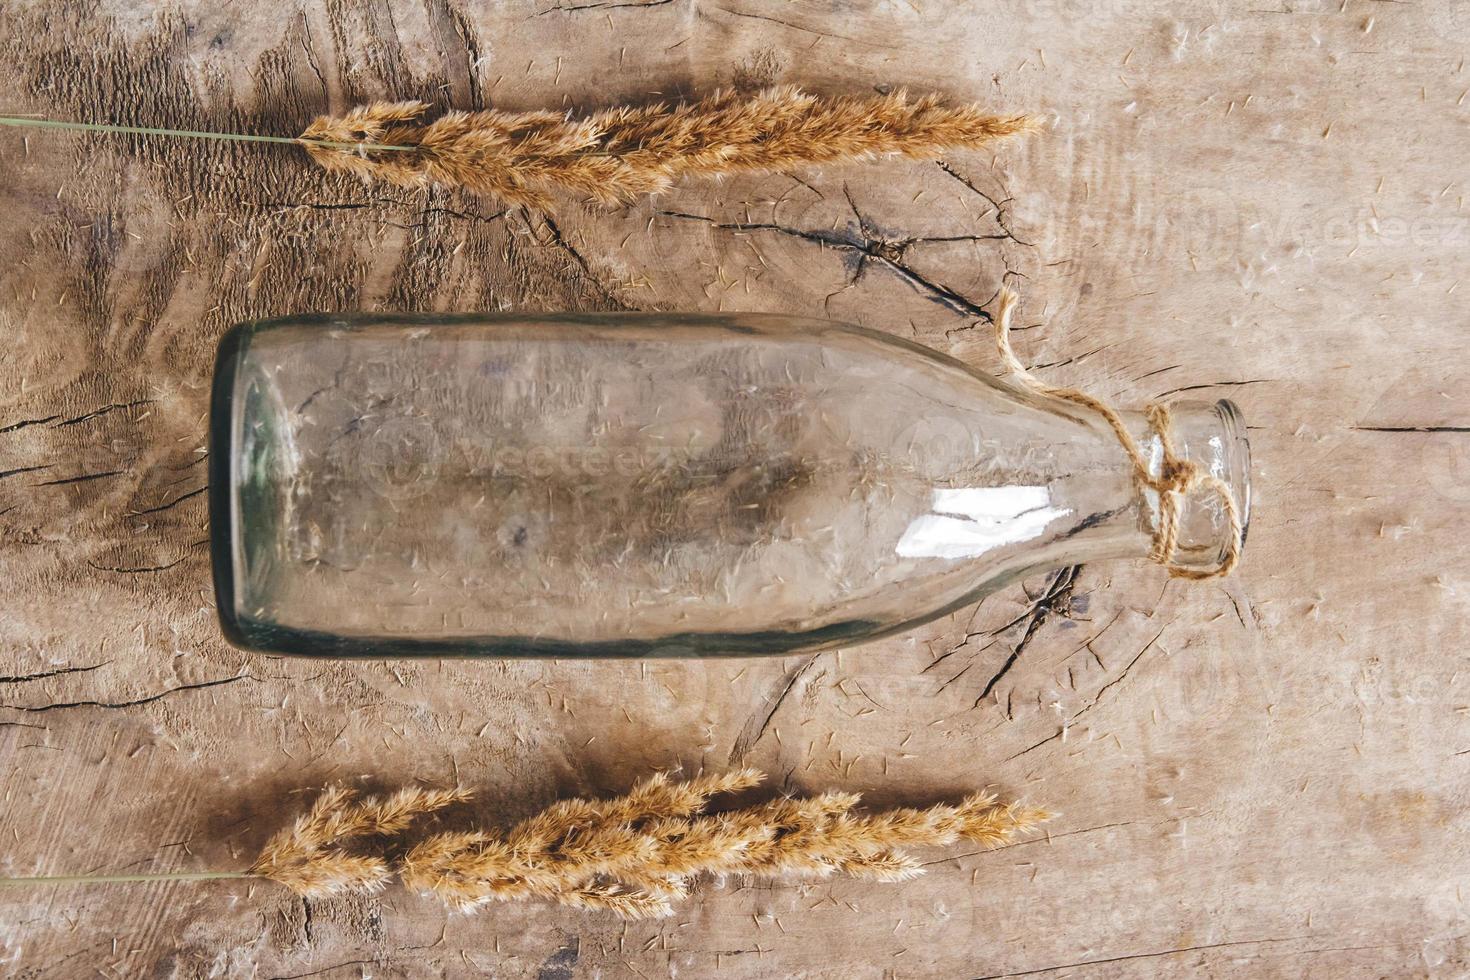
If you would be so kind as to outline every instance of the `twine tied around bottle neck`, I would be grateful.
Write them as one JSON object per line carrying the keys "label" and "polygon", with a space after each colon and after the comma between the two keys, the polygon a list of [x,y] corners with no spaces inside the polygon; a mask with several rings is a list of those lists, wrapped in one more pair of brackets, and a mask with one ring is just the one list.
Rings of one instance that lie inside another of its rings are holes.
{"label": "twine tied around bottle neck", "polygon": [[[1053,386],[1032,375],[1015,354],[1008,339],[1018,294],[1003,287],[998,298],[998,314],[995,319],[997,345],[1003,363],[1023,386],[1037,393],[1063,399],[1095,411],[1110,426],[1132,464],[1135,480],[1158,495],[1158,521],[1148,559],[1165,567],[1171,576],[1194,580],[1205,580],[1228,575],[1239,564],[1243,543],[1244,528],[1235,494],[1225,481],[1203,469],[1196,461],[1178,456],[1172,442],[1172,418],[1168,406],[1150,402],[1145,409],[1145,419],[1159,439],[1163,455],[1157,474],[1116,410],[1100,399],[1076,388]],[[1182,565],[1176,560],[1181,510],[1186,496],[1197,490],[1211,491],[1220,501],[1230,530],[1223,557],[1213,568],[1198,569]]]}

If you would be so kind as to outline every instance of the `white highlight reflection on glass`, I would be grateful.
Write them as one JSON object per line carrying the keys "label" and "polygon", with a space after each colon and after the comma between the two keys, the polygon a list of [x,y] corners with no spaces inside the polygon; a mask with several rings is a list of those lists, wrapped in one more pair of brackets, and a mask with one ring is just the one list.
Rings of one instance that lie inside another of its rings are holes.
{"label": "white highlight reflection on glass", "polygon": [[897,545],[897,553],[902,557],[928,557],[954,559],[975,557],[1001,546],[1028,540],[1040,535],[1051,522],[1070,513],[1070,509],[1052,507],[1049,488],[1044,486],[1013,486],[1009,487],[944,488],[933,490],[932,513],[918,517],[909,524]]}

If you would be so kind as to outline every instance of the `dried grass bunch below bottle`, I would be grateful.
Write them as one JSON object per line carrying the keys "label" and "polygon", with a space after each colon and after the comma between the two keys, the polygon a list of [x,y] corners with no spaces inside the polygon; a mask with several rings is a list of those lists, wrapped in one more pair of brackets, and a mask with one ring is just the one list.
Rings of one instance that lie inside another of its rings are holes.
{"label": "dried grass bunch below bottle", "polygon": [[[957,804],[865,814],[855,812],[859,796],[832,792],[806,799],[781,798],[725,812],[705,812],[711,797],[756,787],[764,775],[748,769],[679,782],[657,773],[622,796],[600,801],[569,798],[505,830],[435,833],[408,848],[396,861],[396,869],[407,888],[438,897],[456,909],[471,910],[492,901],[533,898],[635,918],[666,916],[701,875],[752,875],[780,879],[823,877],[838,874],[879,881],[901,881],[924,872],[906,848],[948,845],[962,838],[993,846],[1032,829],[1049,816],[1043,811],[999,803],[991,794],[976,794]],[[466,791],[403,790],[384,799],[356,800],[353,792],[336,786],[323,793],[311,810],[268,842],[250,872],[309,896],[378,891],[391,879],[394,865],[386,857],[351,854],[344,845],[366,837],[393,838],[406,829],[412,818],[469,798]]]}
{"label": "dried grass bunch below bottle", "polygon": [[582,909],[608,911],[627,919],[670,915],[674,902],[687,897],[700,876],[745,875],[787,880],[845,875],[876,881],[901,881],[924,873],[907,848],[949,845],[962,838],[994,847],[1050,818],[1046,811],[999,803],[992,794],[974,794],[958,804],[860,814],[857,794],[829,793],[806,799],[782,798],[721,812],[706,812],[712,796],[751,789],[764,779],[762,773],[747,769],[680,782],[657,773],[622,796],[600,801],[569,798],[503,831],[451,831],[432,834],[409,846],[402,838],[415,818],[470,799],[468,790],[407,788],[382,798],[364,797],[340,785],[326,789],[307,812],[269,839],[249,869],[0,878],[0,886],[80,885],[259,878],[274,881],[307,898],[381,891],[397,874],[409,889],[438,897],[455,909],[469,911],[496,900],[543,899]]}
{"label": "dried grass bunch below bottle", "polygon": [[1034,128],[1027,116],[992,116],[976,106],[944,106],[936,95],[910,101],[903,91],[875,98],[818,97],[784,85],[747,97],[723,91],[696,102],[606,109],[579,119],[560,112],[453,111],[427,122],[428,104],[421,102],[373,103],[337,116],[319,116],[300,136],[305,151],[324,168],[407,186],[431,184],[462,186],[517,204],[547,207],[555,191],[579,194],[610,204],[664,191],[683,176],[721,177],[742,172],[768,171],[886,155],[931,158],[946,150],[975,147]]}

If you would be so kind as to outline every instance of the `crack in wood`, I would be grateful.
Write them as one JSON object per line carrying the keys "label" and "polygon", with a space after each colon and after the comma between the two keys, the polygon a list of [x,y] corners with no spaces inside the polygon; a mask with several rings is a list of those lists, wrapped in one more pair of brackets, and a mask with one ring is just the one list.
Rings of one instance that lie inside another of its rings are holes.
{"label": "crack in wood", "polygon": [[8,433],[32,426],[46,424],[62,417],[59,415],[52,415],[31,419],[25,419],[0,427],[0,434]]}
{"label": "crack in wood", "polygon": [[1139,821],[1121,821],[1055,834],[1051,834],[1020,840],[1015,840],[978,850],[960,853],[921,863],[923,867],[934,867],[967,858],[980,856],[1012,848],[1038,844],[1049,844],[1054,841],[1104,830],[1134,825]]}
{"label": "crack in wood", "polygon": [[569,13],[586,10],[601,10],[625,8],[644,8],[662,6],[674,2],[674,0],[644,0],[644,2],[599,2],[586,4],[563,6],[552,6],[537,12],[535,16],[542,16],[552,13]]}
{"label": "crack in wood", "polygon": [[[1168,627],[1166,625],[1144,645],[1115,678],[1100,687],[1087,704],[1063,720],[1060,728],[1057,732],[1002,760],[1003,763],[1012,761],[1064,736],[1074,722],[1100,703],[1107,692],[1125,679],[1134,667],[1157,642]],[[1083,646],[1090,650],[1095,637]],[[1095,660],[1097,655],[1093,652]],[[1106,627],[1098,635],[1105,631]]]}
{"label": "crack in wood", "polygon": [[730,756],[730,764],[735,764],[757,744],[790,693],[821,656],[821,650],[810,655],[802,662],[788,671],[775,686],[762,707],[750,716],[733,746]]}
{"label": "crack in wood", "polygon": [[324,104],[330,101],[330,90],[325,77],[316,59],[314,51],[315,44],[311,29],[310,21],[304,9],[299,16],[302,34],[299,43],[308,65],[315,76],[320,87],[322,100]]}
{"label": "crack in wood", "polygon": [[164,565],[131,567],[121,566],[104,566],[87,559],[85,563],[95,570],[123,574],[139,574],[159,572],[173,568],[187,560],[190,556],[186,555]]}
{"label": "crack in wood", "polygon": [[130,408],[153,403],[155,399],[139,399],[131,401],[109,404],[100,408],[75,417],[56,422],[53,428],[58,428],[72,426],[104,416],[118,410]]}
{"label": "crack in wood", "polygon": [[983,191],[971,180],[945,161],[936,161],[937,167],[987,202],[994,210],[996,223],[1004,233],[1003,237],[1025,247],[1035,247],[1034,243],[1019,238],[1010,227],[1008,214],[1004,207],[1012,202],[1012,197],[999,202]]}
{"label": "crack in wood", "polygon": [[1069,724],[1075,719],[1080,717],[1101,701],[1106,692],[1124,680],[1133,668],[1152,647],[1156,644],[1168,627],[1166,626],[1159,630],[1124,667],[1117,677],[1100,687],[1089,703],[1069,717],[1064,724]]}
{"label": "crack in wood", "polygon": [[1470,425],[1417,425],[1375,426],[1356,425],[1349,427],[1356,431],[1382,432],[1389,433],[1470,433]]}
{"label": "crack in wood", "polygon": [[137,511],[130,512],[135,516],[158,513],[169,509],[181,503],[206,492],[209,487],[205,486],[181,495],[173,500],[158,506]]}
{"label": "crack in wood", "polygon": [[309,972],[297,974],[274,976],[268,980],[301,980],[305,978],[318,976],[327,972],[347,967],[374,964],[379,964],[381,959],[357,959],[332,964]]}
{"label": "crack in wood", "polygon": [[1055,733],[1008,757],[1002,760],[1002,763],[1007,763],[1023,756],[1040,747],[1058,739],[1062,738],[1066,731],[1066,726],[1064,722],[1064,726]]}
{"label": "crack in wood", "polygon": [[1249,379],[1234,381],[1224,381],[1195,384],[1178,387],[1161,392],[1157,397],[1163,398],[1182,393],[1193,391],[1224,387],[1241,387],[1267,383],[1273,383],[1276,379]]}
{"label": "crack in wood", "polygon": [[24,675],[0,676],[0,684],[10,684],[21,683],[74,673],[83,673],[92,671],[108,665],[113,661],[108,660],[100,663],[82,667],[65,667]]}
{"label": "crack in wood", "polygon": [[30,472],[34,472],[52,468],[52,464],[43,464],[41,465],[19,467],[6,470],[0,470],[0,480]]}
{"label": "crack in wood", "polygon": [[1199,945],[1072,962],[1017,972],[987,975],[973,980],[1003,980],[1083,967],[1118,963],[1144,959],[1178,955],[1193,952],[1244,946],[1301,941],[1312,937],[1282,937],[1254,940],[1246,940]]}
{"label": "crack in wood", "polygon": [[826,37],[860,43],[872,43],[856,37],[831,33],[804,26],[767,15],[746,12],[720,6],[717,9],[737,17],[760,20],[772,23],[805,33]]}
{"label": "crack in wood", "polygon": [[602,296],[606,301],[614,305],[616,309],[625,310],[630,307],[617,297],[611,290],[593,271],[589,262],[581,252],[566,239],[559,226],[551,216],[542,214],[541,218],[551,244],[569,256],[585,278]]}
{"label": "crack in wood", "polygon": [[121,709],[153,703],[176,693],[220,686],[251,678],[249,674],[238,674],[233,676],[209,681],[180,685],[155,694],[132,700],[117,702],[108,702],[93,700],[85,700],[29,706],[23,705],[0,705],[1,708],[32,713],[41,713],[58,710],[87,707],[95,707],[109,709]]}
{"label": "crack in wood", "polygon": [[1084,565],[1073,565],[1059,570],[1054,576],[1046,591],[1032,606],[1028,613],[997,631],[1002,632],[1026,620],[1026,628],[1022,638],[1004,662],[986,684],[974,703],[976,709],[991,693],[997,684],[1020,658],[1035,636],[1053,613],[1061,613],[1070,603],[1077,579]]}
{"label": "crack in wood", "polygon": [[[893,256],[893,243],[857,238],[842,233],[796,228],[770,222],[723,222],[705,215],[659,209],[656,214],[679,219],[701,221],[716,229],[734,232],[772,232],[812,242],[828,248],[853,252],[861,256],[862,261],[871,260],[880,264],[930,300],[966,318],[992,322],[992,317],[983,304],[977,303],[950,287],[931,280]],[[915,237],[906,240],[910,243],[920,242],[926,239]]]}
{"label": "crack in wood", "polygon": [[58,486],[86,482],[126,473],[125,469],[80,475],[73,477],[39,482],[31,485],[36,487],[47,486]]}

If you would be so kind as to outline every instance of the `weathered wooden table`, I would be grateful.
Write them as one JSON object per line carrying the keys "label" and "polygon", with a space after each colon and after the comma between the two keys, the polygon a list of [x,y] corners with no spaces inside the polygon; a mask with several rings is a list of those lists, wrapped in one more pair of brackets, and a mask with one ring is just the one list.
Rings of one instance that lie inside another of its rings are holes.
{"label": "weathered wooden table", "polygon": [[[1465,801],[1470,782],[1464,523],[1470,515],[1465,330],[1470,4],[1302,0],[1154,4],[1139,0],[992,0],[983,4],[661,0],[493,5],[411,0],[188,4],[175,13],[124,2],[8,5],[1,18],[4,111],[292,135],[316,112],[378,97],[422,97],[446,106],[588,107],[783,81],[831,92],[934,90],[1048,118],[1044,134],[985,153],[700,184],[618,211],[567,204],[550,217],[450,192],[371,189],[315,171],[294,148],[0,131],[0,606],[3,871],[16,875],[238,868],[315,787],[337,779],[374,787],[459,780],[481,790],[485,814],[517,817],[566,793],[614,793],[653,768],[759,765],[788,790],[858,789],[878,803],[925,802],[987,783],[1061,811],[1048,836],[985,853],[934,854],[928,876],[902,885],[710,883],[671,920],[638,924],[523,903],[464,918],[395,888],[378,898],[304,902],[268,885],[233,882],[18,888],[0,891],[0,972],[12,977],[783,976],[1462,976],[1470,967]],[[311,310],[762,310],[828,315],[912,337],[978,365],[994,365],[983,315],[1003,280],[1024,293],[1022,353],[1049,380],[1079,383],[1127,405],[1173,395],[1235,398],[1251,424],[1257,502],[1243,571],[1225,582],[1186,585],[1145,564],[1079,567],[892,641],[810,657],[725,662],[319,662],[243,655],[219,639],[208,582],[204,420],[213,344],[234,321]]]}

